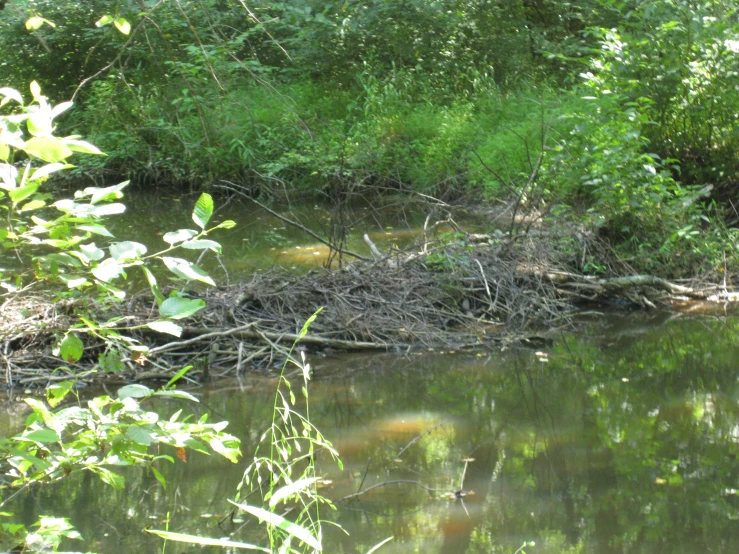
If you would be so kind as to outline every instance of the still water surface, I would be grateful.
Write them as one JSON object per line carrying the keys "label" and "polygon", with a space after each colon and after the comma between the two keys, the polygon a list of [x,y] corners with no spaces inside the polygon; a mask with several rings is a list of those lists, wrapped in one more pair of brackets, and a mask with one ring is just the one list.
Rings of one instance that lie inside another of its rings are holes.
{"label": "still water surface", "polygon": [[[380,553],[513,553],[525,541],[537,542],[527,553],[739,553],[739,318],[721,315],[697,315],[635,312],[595,318],[578,333],[554,335],[554,344],[540,352],[513,349],[478,352],[413,352],[406,355],[360,355],[311,359],[316,371],[311,386],[311,416],[342,456],[344,471],[320,457],[321,472],[333,482],[322,491],[334,500],[357,491],[366,471],[363,489],[392,479],[413,481],[435,489],[459,489],[466,458],[471,458],[462,488],[473,493],[458,501],[409,483],[381,486],[353,500],[339,503],[338,511],[327,514],[350,534],[326,528],[325,553],[363,553],[388,536],[396,537]],[[163,467],[169,486],[165,491],[151,474],[128,471],[126,492],[114,491],[87,474],[19,498],[11,509],[31,522],[40,514],[69,516],[86,540],[85,548],[98,552],[161,552],[161,541],[143,532],[145,526],[162,529],[169,515],[169,530],[240,540],[254,539],[255,525],[244,515],[229,516],[229,504],[246,464],[234,465],[220,458],[191,454],[188,461]],[[265,375],[218,383],[193,391],[202,402],[193,409],[230,422],[229,431],[240,437],[247,461],[270,417],[275,378]],[[169,543],[166,553],[202,552],[200,547]]]}

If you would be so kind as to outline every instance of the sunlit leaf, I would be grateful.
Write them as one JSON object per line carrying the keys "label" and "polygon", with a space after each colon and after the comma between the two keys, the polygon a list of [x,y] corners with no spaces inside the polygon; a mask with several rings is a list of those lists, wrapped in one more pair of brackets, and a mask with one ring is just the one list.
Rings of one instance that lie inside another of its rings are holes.
{"label": "sunlit leaf", "polygon": [[0,88],[0,95],[4,96],[3,106],[6,101],[11,99],[22,105],[23,105],[23,100],[21,94],[17,90],[7,87]]}
{"label": "sunlit leaf", "polygon": [[176,231],[167,233],[163,236],[163,240],[169,244],[172,245],[188,240],[198,234],[196,231],[188,229],[181,229]]}
{"label": "sunlit leaf", "polygon": [[47,24],[53,28],[56,26],[54,23],[44,18],[38,16],[34,16],[25,21],[25,25],[26,29],[31,31],[34,30],[38,30],[43,24]]}
{"label": "sunlit leaf", "polygon": [[161,306],[165,299],[163,294],[160,288],[154,275],[149,269],[142,265],[142,269],[152,292],[154,296],[158,306]]}
{"label": "sunlit leaf", "polygon": [[206,305],[205,301],[198,299],[193,299],[178,297],[170,297],[163,302],[159,308],[159,312],[162,317],[174,319],[181,319],[190,316],[204,308]]}
{"label": "sunlit leaf", "polygon": [[202,250],[209,249],[215,252],[220,254],[222,250],[221,246],[218,242],[211,240],[203,239],[198,240],[194,240],[188,241],[182,243],[182,247],[186,249],[197,250]]}
{"label": "sunlit leaf", "polygon": [[98,155],[103,155],[105,154],[95,146],[85,141],[73,139],[63,139],[63,141],[71,151],[80,153]]}
{"label": "sunlit leaf", "polygon": [[33,200],[20,207],[19,212],[27,212],[36,210],[42,208],[46,206],[46,202],[42,200]]}
{"label": "sunlit leaf", "polygon": [[35,170],[30,176],[29,180],[36,180],[44,178],[57,171],[70,167],[72,167],[67,164],[61,163],[51,163],[43,166]]}
{"label": "sunlit leaf", "polygon": [[170,321],[164,321],[159,320],[150,322],[146,325],[151,329],[163,333],[172,335],[177,337],[181,336],[183,330],[182,327]]}
{"label": "sunlit leaf", "polygon": [[316,477],[301,479],[282,487],[275,492],[269,501],[269,506],[272,507],[276,506],[281,501],[286,500],[303,490],[306,489],[321,479],[321,478]]}
{"label": "sunlit leaf", "polygon": [[151,432],[138,425],[131,425],[126,431],[125,435],[132,441],[138,444],[145,446],[149,446],[154,442],[154,438],[151,433]]}
{"label": "sunlit leaf", "polygon": [[131,30],[131,26],[129,22],[123,17],[119,17],[115,19],[114,23],[116,27],[121,33],[125,35],[129,35]]}
{"label": "sunlit leaf", "polygon": [[266,548],[246,543],[233,541],[226,539],[216,539],[198,536],[159,530],[146,529],[147,532],[157,535],[166,540],[204,546],[230,547],[232,548],[254,550],[262,552],[271,553],[272,551]]}
{"label": "sunlit leaf", "polygon": [[28,154],[50,163],[62,162],[67,158],[72,155],[72,151],[59,139],[51,136],[36,136],[26,141],[23,150]]}
{"label": "sunlit leaf", "polygon": [[236,222],[232,220],[226,220],[219,224],[216,228],[217,230],[218,228],[229,229],[233,228],[236,226]]}
{"label": "sunlit leaf", "polygon": [[61,441],[59,435],[53,429],[37,429],[13,438],[17,440],[37,442],[42,444]]}
{"label": "sunlit leaf", "polygon": [[279,515],[257,507],[246,504],[239,504],[229,500],[229,502],[273,526],[278,527],[290,535],[295,537],[318,551],[322,551],[322,545],[308,530],[286,519]]}
{"label": "sunlit leaf", "polygon": [[202,193],[197,201],[192,214],[193,221],[202,229],[204,229],[213,213],[214,205],[212,197],[206,193]]}
{"label": "sunlit leaf", "polygon": [[64,360],[71,363],[79,361],[81,359],[84,349],[84,345],[80,338],[76,335],[71,333],[65,336],[65,337],[60,345],[60,357]]}
{"label": "sunlit leaf", "polygon": [[124,241],[111,244],[110,249],[110,254],[112,258],[120,262],[137,260],[146,254],[147,250],[146,246],[140,243],[129,241]]}
{"label": "sunlit leaf", "polygon": [[77,225],[75,228],[76,229],[99,235],[107,237],[113,238],[113,236],[108,229],[103,226],[99,225],[91,224],[85,224],[81,225]]}
{"label": "sunlit leaf", "polygon": [[154,396],[163,397],[168,397],[182,399],[191,401],[196,402],[200,402],[197,398],[190,394],[184,391],[176,390],[162,390],[154,393]]}
{"label": "sunlit leaf", "polygon": [[62,402],[69,392],[74,389],[75,385],[74,381],[63,381],[61,382],[52,384],[47,387],[46,392],[47,401],[52,408],[56,408],[57,405]]}
{"label": "sunlit leaf", "polygon": [[162,260],[170,271],[171,271],[180,278],[188,280],[196,280],[215,286],[215,283],[206,272],[190,262],[186,260],[178,258],[162,257]]}
{"label": "sunlit leaf", "polygon": [[101,27],[109,24],[112,23],[114,18],[110,15],[106,14],[107,15],[104,15],[95,23],[96,27]]}
{"label": "sunlit leaf", "polygon": [[120,388],[117,392],[118,399],[133,398],[137,399],[140,398],[146,398],[152,395],[154,391],[146,386],[138,384],[132,384]]}
{"label": "sunlit leaf", "polygon": [[96,267],[91,270],[91,273],[99,280],[107,283],[125,274],[124,269],[115,259],[107,258]]}

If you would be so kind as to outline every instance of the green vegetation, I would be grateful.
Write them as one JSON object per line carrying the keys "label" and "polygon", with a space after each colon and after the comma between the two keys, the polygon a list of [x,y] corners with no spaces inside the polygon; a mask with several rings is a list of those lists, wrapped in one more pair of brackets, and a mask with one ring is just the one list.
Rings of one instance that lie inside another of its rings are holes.
{"label": "green vegetation", "polygon": [[236,180],[264,195],[278,182],[290,189],[399,191],[409,189],[453,198],[472,192],[494,202],[523,194],[531,204],[540,201],[608,239],[635,269],[674,275],[719,271],[725,257],[734,262],[736,240],[721,222],[737,218],[731,204],[739,162],[735,116],[739,102],[735,81],[739,35],[734,2],[718,0],[697,4],[682,0],[583,1],[409,0],[398,2],[236,1],[154,2],[15,0],[0,14],[1,80],[14,83],[37,79],[55,99],[75,98],[75,106],[61,124],[65,132],[83,133],[109,154],[84,160],[68,175],[109,175],[148,185],[204,187],[220,179]]}

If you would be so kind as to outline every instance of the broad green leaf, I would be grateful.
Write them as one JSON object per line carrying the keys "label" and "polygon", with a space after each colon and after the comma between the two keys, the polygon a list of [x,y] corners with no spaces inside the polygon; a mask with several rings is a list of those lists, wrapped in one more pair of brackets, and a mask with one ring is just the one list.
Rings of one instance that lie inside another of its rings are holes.
{"label": "broad green leaf", "polygon": [[0,160],[6,161],[7,163],[8,157],[9,159],[10,151],[9,146],[5,143],[4,142],[0,142]]}
{"label": "broad green leaf", "polygon": [[33,200],[20,207],[19,212],[27,212],[36,210],[42,208],[46,206],[46,202],[42,200]]}
{"label": "broad green leaf", "polygon": [[148,398],[153,394],[153,390],[143,385],[137,384],[131,384],[133,385],[128,385],[121,388],[117,391],[117,395],[119,399],[132,398],[136,399],[139,398]]}
{"label": "broad green leaf", "polygon": [[71,151],[86,154],[101,155],[105,154],[95,146],[85,141],[65,138],[63,141],[69,148]]}
{"label": "broad green leaf", "polygon": [[275,492],[269,501],[269,506],[272,508],[277,505],[280,501],[287,500],[294,495],[316,483],[321,478],[314,477],[301,479],[282,487]]}
{"label": "broad green leaf", "polygon": [[206,305],[205,301],[198,299],[193,299],[178,297],[169,297],[159,307],[159,312],[162,317],[174,319],[181,319],[189,316],[203,309]]}
{"label": "broad green leaf", "polygon": [[198,267],[190,262],[186,260],[178,258],[162,257],[162,260],[169,270],[182,279],[191,280],[196,280],[215,286],[214,281],[208,275],[208,274]]}
{"label": "broad green leaf", "polygon": [[129,35],[131,28],[130,23],[126,19],[122,17],[115,18],[114,24],[121,33],[125,35]]}
{"label": "broad green leaf", "polygon": [[186,249],[197,250],[202,250],[209,249],[215,252],[220,254],[222,252],[221,245],[217,242],[212,240],[204,239],[194,240],[187,241],[182,243],[182,247]]}
{"label": "broad green leaf", "polygon": [[65,337],[60,345],[60,357],[64,360],[71,363],[79,361],[81,359],[84,349],[84,345],[80,338],[75,335],[70,333]]}
{"label": "broad green leaf", "polygon": [[98,474],[102,481],[116,489],[119,490],[123,489],[125,485],[125,481],[123,477],[105,468],[97,466],[88,468],[93,472]]}
{"label": "broad green leaf", "polygon": [[166,488],[166,480],[163,476],[157,469],[152,466],[149,467],[157,480],[162,486],[165,490]]}
{"label": "broad green leaf", "polygon": [[78,225],[74,228],[76,229],[84,231],[102,236],[113,238],[113,236],[108,229],[103,226],[99,225],[91,224],[86,224],[82,225]]}
{"label": "broad green leaf", "polygon": [[138,444],[145,446],[151,445],[154,441],[154,439],[151,432],[138,425],[131,425],[126,431],[125,435],[132,441]]}
{"label": "broad green leaf", "polygon": [[[36,457],[21,449],[16,448],[8,446],[5,446],[8,452],[15,456],[18,456],[25,460],[34,466],[38,468],[43,471],[52,466],[48,461],[40,459]],[[0,514],[1,515],[7,515],[5,514]]]}
{"label": "broad green leaf", "polygon": [[53,133],[53,123],[51,117],[50,111],[48,108],[43,110],[39,110],[30,114],[27,120],[27,129],[29,133],[36,137],[52,137]]}
{"label": "broad green leaf", "polygon": [[125,297],[126,293],[120,289],[107,283],[103,281],[96,281],[97,285],[103,290],[107,292],[117,299],[122,301]]}
{"label": "broad green leaf", "polygon": [[113,22],[113,18],[111,15],[105,14],[107,15],[104,15],[95,23],[96,27],[101,27],[109,24]]}
{"label": "broad green leaf", "polygon": [[163,236],[163,240],[169,244],[172,245],[188,240],[198,234],[196,231],[188,229],[181,229],[174,232],[168,232]]}
{"label": "broad green leaf", "polygon": [[59,442],[60,438],[56,431],[49,429],[39,429],[14,437],[17,440],[38,442],[42,444],[54,442]]}
{"label": "broad green leaf", "polygon": [[232,548],[254,550],[267,553],[273,552],[269,549],[251,544],[233,541],[225,539],[216,539],[198,536],[159,530],[146,529],[146,532],[154,534],[166,540],[204,546],[230,547]]}
{"label": "broad green leaf", "polygon": [[214,205],[212,197],[206,193],[202,193],[195,205],[192,215],[193,221],[202,229],[204,229],[213,213]]}
{"label": "broad green leaf", "polygon": [[0,187],[5,190],[14,190],[17,186],[17,176],[18,172],[16,168],[12,165],[3,162],[0,166],[0,179],[2,183]]}
{"label": "broad green leaf", "polygon": [[28,154],[50,163],[62,162],[67,158],[72,155],[72,152],[60,139],[50,136],[43,137],[37,136],[26,141],[23,150]]}
{"label": "broad green leaf", "polygon": [[177,337],[181,336],[183,330],[182,327],[170,321],[166,321],[156,320],[158,321],[149,322],[146,326],[149,328],[158,332],[169,334]]}
{"label": "broad green leaf", "polygon": [[9,191],[8,195],[10,197],[14,204],[18,204],[36,192],[40,186],[40,183],[36,183],[29,185]]}
{"label": "broad green leaf", "polygon": [[147,250],[146,246],[140,243],[129,241],[124,241],[111,244],[110,249],[110,254],[112,258],[120,262],[131,261],[137,260],[146,254]]}
{"label": "broad green leaf", "polygon": [[91,272],[96,278],[105,283],[107,283],[117,278],[122,275],[125,275],[124,268],[114,259],[110,258],[106,259],[96,267],[91,270]]}
{"label": "broad green leaf", "polygon": [[239,504],[230,500],[228,501],[242,510],[251,514],[273,526],[278,527],[290,535],[297,538],[316,550],[322,551],[322,546],[318,540],[306,529],[286,519],[279,515],[257,507],[246,504]]}

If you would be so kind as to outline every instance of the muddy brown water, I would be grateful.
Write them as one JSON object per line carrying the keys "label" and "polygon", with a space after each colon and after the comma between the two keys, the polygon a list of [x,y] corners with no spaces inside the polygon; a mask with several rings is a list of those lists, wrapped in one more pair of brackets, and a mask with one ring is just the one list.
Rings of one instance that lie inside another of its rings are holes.
{"label": "muddy brown water", "polygon": [[[461,500],[408,483],[382,485],[324,514],[348,533],[325,527],[325,553],[364,553],[390,535],[395,538],[379,551],[391,553],[513,553],[526,541],[536,541],[527,553],[739,553],[739,318],[719,312],[707,315],[634,312],[592,316],[578,332],[556,335],[553,346],[541,352],[513,349],[475,352],[423,351],[404,356],[395,354],[312,357],[311,418],[342,455],[343,471],[319,455],[320,473],[332,482],[321,491],[332,500],[356,492],[366,472],[362,490],[392,480],[412,481],[433,489],[466,490]],[[218,457],[190,454],[187,461],[161,467],[170,485],[165,489],[145,471],[126,471],[127,490],[115,491],[88,473],[23,495],[6,508],[30,523],[40,514],[69,517],[86,541],[66,543],[67,549],[113,552],[161,552],[162,542],[143,531],[149,527],[175,531],[238,540],[263,540],[247,514],[230,515],[229,503],[247,463],[234,465]],[[193,390],[201,402],[190,407],[196,413],[209,412],[212,420],[229,420],[229,431],[241,438],[246,461],[270,418],[275,380],[270,375],[254,375]],[[0,419],[6,430],[22,424],[22,409]],[[202,547],[168,543],[165,553],[202,552]],[[169,413],[179,406],[163,403],[159,409]],[[464,459],[475,459],[468,463],[463,485]]]}

